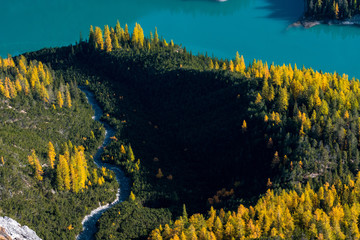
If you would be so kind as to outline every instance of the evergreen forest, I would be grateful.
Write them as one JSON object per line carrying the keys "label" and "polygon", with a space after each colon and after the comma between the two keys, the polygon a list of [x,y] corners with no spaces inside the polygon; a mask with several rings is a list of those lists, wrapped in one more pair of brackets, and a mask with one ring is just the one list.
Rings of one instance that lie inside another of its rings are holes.
{"label": "evergreen forest", "polygon": [[118,23],[113,27],[90,27],[89,39],[69,47],[46,49],[26,54],[26,58],[51,65],[55,73],[85,86],[94,92],[104,111],[103,119],[117,129],[113,140],[103,153],[102,160],[119,165],[132,180],[132,191],[128,200],[110,209],[99,219],[96,239],[274,239],[355,239],[359,237],[358,222],[358,186],[360,124],[359,103],[360,86],[358,79],[350,79],[345,74],[317,72],[310,68],[287,65],[280,66],[256,60],[246,63],[239,53],[234,54],[234,59],[220,59],[202,54],[195,55],[184,47],[159,37],[157,29],[147,37],[138,23],[132,31]]}
{"label": "evergreen forest", "polygon": [[356,15],[360,14],[360,3],[356,0],[332,0],[334,1],[328,0],[305,0],[305,17],[312,19],[322,20],[325,19],[333,19],[333,20],[337,19],[341,20],[350,18]]}
{"label": "evergreen forest", "polygon": [[35,230],[38,235],[45,239],[73,239],[82,230],[81,219],[100,203],[111,202],[117,189],[117,183],[108,170],[100,171],[94,165],[91,156],[103,139],[103,127],[92,120],[92,110],[88,105],[85,96],[78,88],[75,79],[65,79],[47,65],[35,60],[31,61],[22,56],[14,58],[10,57],[0,60],[0,106],[1,110],[0,147],[0,192],[1,196],[0,207],[1,215],[9,216]]}
{"label": "evergreen forest", "polygon": [[13,58],[9,57],[0,61],[1,136],[0,140],[1,174],[1,215],[10,216],[34,229],[42,239],[73,239],[81,230],[81,219],[100,203],[112,202],[118,186],[111,171],[104,169],[96,169],[91,157],[104,138],[104,127],[91,119],[93,112],[78,85],[91,90],[104,111],[102,119],[117,130],[110,143],[104,150],[100,160],[120,166],[131,180],[131,192],[128,200],[116,205],[104,213],[97,223],[96,239],[149,239],[153,240],[240,239],[360,239],[359,225],[360,207],[360,152],[360,82],[343,74],[322,72],[300,66],[269,64],[260,60],[245,62],[244,57],[237,52],[232,59],[222,59],[204,54],[194,54],[172,40],[168,41],[160,37],[156,28],[146,37],[139,23],[132,30],[118,22],[115,26],[90,27],[89,38],[67,47],[44,49]]}

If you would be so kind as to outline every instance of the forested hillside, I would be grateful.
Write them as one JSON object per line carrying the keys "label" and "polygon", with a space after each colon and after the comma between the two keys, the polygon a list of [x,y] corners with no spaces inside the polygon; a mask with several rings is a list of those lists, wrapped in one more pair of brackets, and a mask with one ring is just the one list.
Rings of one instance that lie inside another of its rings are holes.
{"label": "forested hillside", "polygon": [[343,19],[350,18],[360,13],[360,3],[356,0],[332,0],[334,1],[328,0],[305,0],[306,9],[305,16],[310,18],[317,19]]}
{"label": "forested hillside", "polygon": [[299,184],[295,189],[274,194],[273,190],[268,190],[265,195],[259,200],[255,206],[245,207],[241,204],[236,211],[226,212],[222,209],[217,212],[211,207],[207,217],[200,214],[195,214],[189,217],[185,214],[174,222],[158,228],[151,233],[150,239],[154,240],[167,239],[177,240],[190,239],[207,239],[211,240],[220,239],[358,239],[360,236],[358,221],[360,213],[360,206],[359,202],[360,198],[359,191],[360,176],[359,174],[356,181],[348,179],[346,183],[339,181],[335,184],[331,186],[327,183],[316,191],[311,188],[309,184],[304,187]]}
{"label": "forested hillside", "polygon": [[79,90],[75,79],[65,79],[60,75],[56,74],[49,66],[39,61],[28,61],[24,56],[15,58],[0,59],[0,155],[0,214],[11,217],[35,230],[42,239],[73,239],[82,230],[81,219],[101,202],[109,202],[115,198],[117,184],[105,168],[102,172],[96,169],[92,162],[91,155],[101,143],[104,131],[101,125],[92,120],[92,112],[83,93]]}
{"label": "forested hillside", "polygon": [[[119,23],[113,28],[105,26],[104,30],[91,27],[88,41],[69,47],[43,50],[25,55],[31,59],[37,59],[50,64],[60,74],[69,79],[74,78],[94,91],[104,110],[104,118],[117,130],[114,140],[104,151],[103,160],[121,165],[133,180],[132,194],[129,201],[118,205],[106,212],[99,222],[98,239],[146,239],[151,229],[163,225],[151,235],[155,239],[183,238],[182,230],[188,239],[212,239],[215,233],[216,239],[271,237],[342,238],[357,235],[355,227],[357,216],[352,208],[357,209],[357,186],[354,180],[359,168],[359,151],[360,127],[359,108],[360,86],[359,81],[337,73],[325,73],[302,67],[288,65],[276,66],[255,59],[246,65],[243,57],[236,53],[234,59],[219,59],[200,54],[196,56],[182,47],[159,37],[156,30],[147,39],[138,23],[130,35],[127,25],[123,29]],[[199,214],[187,219],[183,209],[183,203],[190,214],[207,212],[209,208],[235,210],[243,204],[241,213],[220,211],[217,216],[212,209],[208,223]],[[183,219],[171,224],[170,219],[181,215]],[[259,194],[265,194],[264,198],[257,201]],[[237,229],[241,224],[247,227],[242,230]],[[212,224],[217,224],[218,234]],[[342,218],[356,218],[351,221]],[[177,223],[184,226],[178,229]]]}

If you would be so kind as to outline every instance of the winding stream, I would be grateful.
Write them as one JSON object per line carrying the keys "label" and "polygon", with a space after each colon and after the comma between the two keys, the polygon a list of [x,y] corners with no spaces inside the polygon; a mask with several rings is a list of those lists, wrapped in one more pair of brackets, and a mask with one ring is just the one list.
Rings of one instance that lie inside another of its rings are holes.
{"label": "winding stream", "polygon": [[107,163],[102,162],[100,158],[104,150],[104,147],[108,145],[111,141],[110,137],[115,136],[115,129],[105,122],[99,120],[103,114],[102,110],[98,104],[93,93],[89,91],[84,88],[80,87],[81,90],[85,93],[88,100],[95,112],[93,119],[100,122],[104,125],[105,129],[105,138],[101,147],[99,148],[94,157],[94,161],[98,168],[105,167],[113,171],[116,175],[116,179],[120,186],[116,195],[116,199],[112,203],[100,206],[92,211],[89,215],[85,216],[82,222],[83,227],[83,231],[77,236],[76,240],[90,240],[95,239],[94,236],[97,231],[96,222],[101,216],[104,212],[112,207],[116,204],[121,202],[127,199],[130,193],[130,182],[121,169],[114,165]]}

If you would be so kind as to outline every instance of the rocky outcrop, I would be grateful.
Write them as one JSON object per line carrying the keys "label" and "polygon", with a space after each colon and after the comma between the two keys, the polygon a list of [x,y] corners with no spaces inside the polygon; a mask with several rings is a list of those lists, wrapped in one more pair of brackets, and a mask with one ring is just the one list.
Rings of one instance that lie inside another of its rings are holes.
{"label": "rocky outcrop", "polygon": [[8,217],[0,217],[0,240],[41,240],[33,230],[26,226],[22,226],[16,221]]}
{"label": "rocky outcrop", "polygon": [[12,240],[12,239],[6,232],[4,228],[0,227],[0,240]]}
{"label": "rocky outcrop", "polygon": [[351,18],[346,19],[342,20],[327,19],[323,20],[313,20],[309,18],[304,18],[288,26],[291,27],[297,27],[302,26],[305,28],[310,28],[321,24],[334,25],[353,25],[360,26],[360,15],[356,15]]}

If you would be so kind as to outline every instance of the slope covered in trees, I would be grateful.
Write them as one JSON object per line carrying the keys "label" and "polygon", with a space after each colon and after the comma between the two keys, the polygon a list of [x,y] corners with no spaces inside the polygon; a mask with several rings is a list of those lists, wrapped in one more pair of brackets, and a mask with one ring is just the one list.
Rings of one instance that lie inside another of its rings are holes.
{"label": "slope covered in trees", "polygon": [[[0,215],[11,217],[35,230],[42,239],[73,239],[82,229],[81,221],[84,216],[97,206],[99,202],[109,202],[115,198],[117,184],[106,170],[107,177],[95,168],[94,164],[89,160],[103,138],[103,131],[102,126],[92,120],[92,111],[88,105],[84,94],[79,90],[75,79],[65,79],[60,75],[56,74],[49,66],[38,61],[28,61],[24,56],[15,58],[0,59],[0,173]],[[70,164],[68,179],[71,189],[63,189],[59,177],[61,170],[61,161]],[[99,176],[104,182],[96,182],[93,175],[93,171],[97,171]]]}
{"label": "slope covered in trees", "polygon": [[162,226],[152,231],[150,239],[155,240],[169,239],[173,240],[200,239],[208,240],[235,239],[358,239],[360,235],[358,219],[360,214],[359,193],[360,175],[359,173],[355,181],[350,178],[344,184],[340,181],[331,186],[327,183],[319,188],[318,191],[314,191],[308,183],[306,186],[297,185],[293,190],[285,191],[275,194],[272,190],[268,190],[264,196],[259,200],[255,206],[245,207],[241,204],[236,211],[230,211],[226,212],[222,209],[216,212],[212,207],[206,217],[200,214],[195,214],[190,217],[185,215],[180,217],[173,223]]}
{"label": "slope covered in trees", "polygon": [[[269,65],[257,59],[245,65],[244,58],[237,53],[232,60],[212,58],[206,55],[195,56],[180,46],[159,37],[156,29],[148,39],[144,37],[140,25],[136,25],[131,35],[127,26],[123,29],[118,23],[114,28],[106,26],[103,32],[99,27],[91,28],[88,42],[81,42],[74,46],[56,49],[47,49],[28,54],[29,58],[51,63],[52,67],[67,78],[75,78],[94,91],[105,112],[103,117],[118,131],[102,156],[104,161],[114,162],[122,166],[133,180],[132,199],[109,210],[99,221],[98,239],[145,239],[152,226],[169,222],[169,218],[182,215],[182,207],[185,202],[188,213],[205,212],[211,207],[235,210],[241,204],[256,206],[257,196],[269,189],[296,189],[299,198],[305,193],[299,185],[309,183],[308,191],[317,192],[325,184],[335,185],[341,181],[350,186],[349,177],[355,177],[359,168],[359,132],[360,128],[359,107],[359,81],[336,73],[324,73],[308,68],[286,65],[281,66]],[[255,212],[250,225],[250,218],[244,220],[245,224],[265,229]],[[284,228],[266,226],[264,237],[271,237],[271,229],[281,235]],[[332,208],[326,209],[316,203],[309,213],[314,214],[319,207],[329,216]],[[291,198],[284,193],[272,195],[274,199]],[[340,229],[347,236],[344,228],[350,230],[344,222]],[[302,231],[307,235],[303,225],[299,225],[296,231]],[[285,205],[281,205],[278,211],[284,211],[287,215]],[[340,205],[353,206],[345,200]],[[317,236],[323,231],[317,226]],[[221,219],[223,225],[227,225],[227,220]],[[331,225],[336,233],[337,225]]]}
{"label": "slope covered in trees", "polygon": [[305,0],[306,9],[305,16],[310,18],[319,19],[345,19],[350,18],[360,13],[360,3],[356,0]]}

